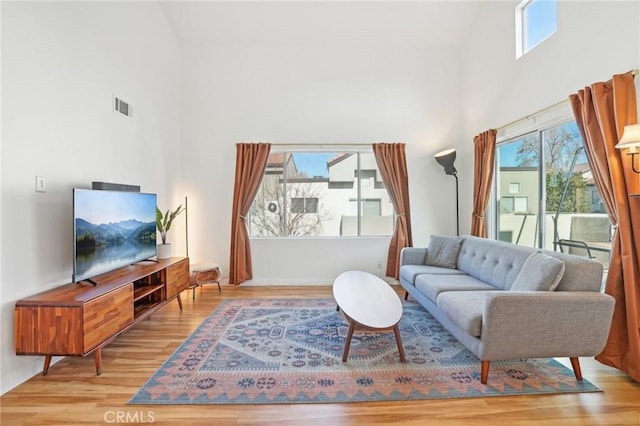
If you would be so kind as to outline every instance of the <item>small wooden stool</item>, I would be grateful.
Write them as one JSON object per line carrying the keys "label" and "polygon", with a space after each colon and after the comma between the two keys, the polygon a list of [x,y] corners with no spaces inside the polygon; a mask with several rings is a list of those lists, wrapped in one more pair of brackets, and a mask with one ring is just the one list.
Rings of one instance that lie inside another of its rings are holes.
{"label": "small wooden stool", "polygon": [[218,264],[208,264],[203,263],[199,264],[190,265],[190,284],[188,288],[193,290],[192,298],[195,300],[195,288],[204,285],[202,284],[215,283],[218,285],[219,294],[221,292],[221,288],[219,280],[220,276],[220,270]]}

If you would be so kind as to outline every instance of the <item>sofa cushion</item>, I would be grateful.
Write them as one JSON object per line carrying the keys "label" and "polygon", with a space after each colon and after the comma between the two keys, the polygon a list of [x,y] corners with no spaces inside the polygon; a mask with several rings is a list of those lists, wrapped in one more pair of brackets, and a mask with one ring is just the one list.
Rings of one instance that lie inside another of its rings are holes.
{"label": "sofa cushion", "polygon": [[437,305],[447,316],[450,320],[467,333],[475,337],[480,337],[482,328],[482,320],[486,298],[487,291],[452,291],[441,293],[437,299]]}
{"label": "sofa cushion", "polygon": [[444,268],[435,266],[423,265],[403,265],[400,269],[400,277],[412,284],[415,284],[415,279],[418,275],[422,274],[441,275],[467,275],[462,272],[456,269]]}
{"label": "sofa cushion", "polygon": [[421,291],[424,295],[434,303],[436,303],[439,294],[450,291],[494,290],[498,289],[465,274],[463,275],[458,274],[454,275],[443,275],[421,274],[416,277],[415,284],[416,288]]}
{"label": "sofa cushion", "polygon": [[565,265],[565,271],[555,291],[589,291],[600,292],[603,282],[603,266],[601,262],[587,257],[583,257],[570,254],[543,250],[542,252],[548,255],[559,259],[563,261]]}
{"label": "sofa cushion", "polygon": [[431,235],[426,258],[425,264],[428,265],[454,269],[456,267],[458,254],[460,249],[461,241],[459,237],[451,237]]}
{"label": "sofa cushion", "polygon": [[503,290],[509,289],[527,258],[534,252],[539,250],[530,247],[526,247],[504,242],[471,236],[464,236],[458,258],[457,269],[493,286]]}
{"label": "sofa cushion", "polygon": [[559,283],[565,271],[565,265],[563,261],[554,257],[549,256],[541,252],[533,252],[524,263],[518,275],[510,288],[511,291],[553,291]]}

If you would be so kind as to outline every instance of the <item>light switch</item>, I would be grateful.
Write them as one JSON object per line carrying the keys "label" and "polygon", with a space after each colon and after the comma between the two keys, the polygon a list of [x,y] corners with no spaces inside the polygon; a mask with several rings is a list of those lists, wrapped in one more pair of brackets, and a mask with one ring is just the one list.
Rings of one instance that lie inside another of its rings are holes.
{"label": "light switch", "polygon": [[46,192],[45,185],[45,181],[44,177],[38,176],[36,176],[36,192],[40,192],[42,193]]}

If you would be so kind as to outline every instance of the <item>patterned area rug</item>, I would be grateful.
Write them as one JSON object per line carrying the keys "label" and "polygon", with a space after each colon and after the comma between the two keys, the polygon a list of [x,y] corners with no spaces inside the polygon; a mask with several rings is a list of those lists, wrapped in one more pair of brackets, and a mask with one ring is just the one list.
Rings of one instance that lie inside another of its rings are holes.
{"label": "patterned area rug", "polygon": [[404,302],[404,311],[400,326],[406,362],[401,364],[393,333],[354,333],[347,363],[340,362],[348,325],[332,299],[228,299],[219,306],[175,352],[131,399],[129,404],[238,404],[319,403],[453,398],[573,392],[594,392],[600,390],[587,380],[577,381],[571,370],[553,359],[535,359],[492,362],[487,386],[480,383],[480,362],[419,305],[413,302]]}

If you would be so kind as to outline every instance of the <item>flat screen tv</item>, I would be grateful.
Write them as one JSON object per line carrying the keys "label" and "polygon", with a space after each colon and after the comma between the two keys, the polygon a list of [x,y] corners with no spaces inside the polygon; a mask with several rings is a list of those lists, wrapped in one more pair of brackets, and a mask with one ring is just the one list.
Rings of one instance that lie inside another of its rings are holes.
{"label": "flat screen tv", "polygon": [[156,256],[156,194],[147,193],[81,189],[73,188],[74,240],[73,282],[87,281],[95,285],[99,284],[90,278],[103,273]]}

